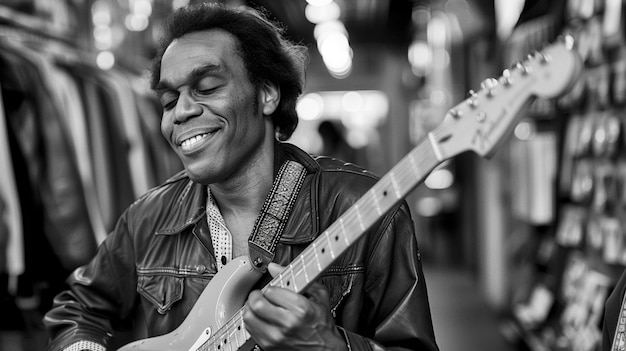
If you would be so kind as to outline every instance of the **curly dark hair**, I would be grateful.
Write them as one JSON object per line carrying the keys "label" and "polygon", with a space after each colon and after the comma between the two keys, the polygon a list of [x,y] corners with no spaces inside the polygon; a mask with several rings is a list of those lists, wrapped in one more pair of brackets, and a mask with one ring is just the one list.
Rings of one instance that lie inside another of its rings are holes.
{"label": "curly dark hair", "polygon": [[308,50],[306,46],[294,43],[285,37],[285,29],[279,22],[270,20],[268,14],[263,8],[231,7],[218,3],[202,3],[181,8],[170,15],[164,27],[161,38],[157,44],[157,51],[150,68],[151,74],[150,85],[153,90],[160,80],[161,61],[163,53],[173,40],[181,37],[187,33],[217,28],[227,31],[239,39],[238,48],[251,81],[258,88],[263,80],[270,80],[279,86],[281,97],[277,110],[272,115],[275,131],[278,139],[284,141],[290,137],[297,126],[296,102],[304,87],[305,77],[305,67],[308,62]]}

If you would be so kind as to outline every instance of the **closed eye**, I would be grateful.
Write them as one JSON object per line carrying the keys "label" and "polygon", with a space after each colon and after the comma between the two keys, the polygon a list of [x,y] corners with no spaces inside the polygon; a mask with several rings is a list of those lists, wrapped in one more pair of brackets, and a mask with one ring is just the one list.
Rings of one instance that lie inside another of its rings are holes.
{"label": "closed eye", "polygon": [[178,98],[177,94],[168,93],[161,95],[160,100],[161,104],[164,110],[169,110],[173,109],[176,105]]}

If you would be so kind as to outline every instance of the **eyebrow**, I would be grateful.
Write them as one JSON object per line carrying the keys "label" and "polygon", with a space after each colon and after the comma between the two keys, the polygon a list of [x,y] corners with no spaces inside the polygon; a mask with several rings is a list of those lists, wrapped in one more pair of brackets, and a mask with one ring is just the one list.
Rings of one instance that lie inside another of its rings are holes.
{"label": "eyebrow", "polygon": [[[201,66],[194,69],[185,77],[184,82],[195,82],[209,74],[223,70],[220,65],[212,64],[207,64],[202,66]],[[155,86],[154,90],[158,92],[162,92],[168,90],[176,90],[174,86],[171,82],[160,80]]]}

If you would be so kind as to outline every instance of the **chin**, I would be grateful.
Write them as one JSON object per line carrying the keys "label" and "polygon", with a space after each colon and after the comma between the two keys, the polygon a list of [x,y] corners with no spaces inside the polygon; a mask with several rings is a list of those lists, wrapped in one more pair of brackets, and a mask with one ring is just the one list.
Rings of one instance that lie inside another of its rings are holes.
{"label": "chin", "polygon": [[205,185],[207,185],[218,182],[223,179],[220,178],[222,177],[218,177],[218,174],[214,174],[205,170],[194,169],[186,168],[187,175],[193,182]]}
{"label": "chin", "polygon": [[206,185],[210,183],[209,177],[207,176],[206,172],[201,172],[198,170],[194,170],[189,168],[185,168],[188,177],[194,182]]}

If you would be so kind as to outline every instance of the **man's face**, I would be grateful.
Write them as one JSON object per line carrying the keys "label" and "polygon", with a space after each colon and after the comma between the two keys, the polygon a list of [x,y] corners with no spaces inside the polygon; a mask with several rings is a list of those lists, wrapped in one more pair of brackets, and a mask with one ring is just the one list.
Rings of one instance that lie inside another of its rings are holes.
{"label": "man's face", "polygon": [[259,93],[250,81],[242,59],[236,48],[237,39],[229,33],[218,29],[189,33],[173,41],[165,51],[161,63],[160,81],[156,89],[164,110],[161,125],[162,133],[181,160],[191,179],[204,184],[219,182],[231,177],[237,171],[254,161],[255,154],[261,148],[267,127],[263,114],[258,102],[260,97]]}

